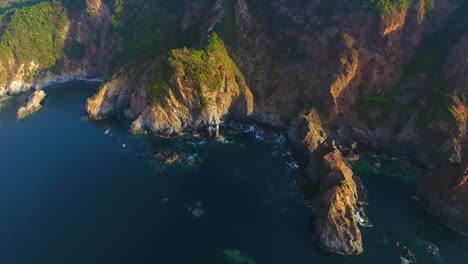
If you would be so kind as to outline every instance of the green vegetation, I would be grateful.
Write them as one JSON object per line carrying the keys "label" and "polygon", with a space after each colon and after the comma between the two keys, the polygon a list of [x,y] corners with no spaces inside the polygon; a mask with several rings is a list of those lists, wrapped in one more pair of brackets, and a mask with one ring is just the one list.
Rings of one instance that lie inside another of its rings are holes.
{"label": "green vegetation", "polygon": [[152,66],[149,70],[149,80],[148,89],[147,89],[151,103],[160,102],[169,91],[169,84],[171,77],[171,69],[166,56],[160,56],[157,60]]}
{"label": "green vegetation", "polygon": [[112,17],[111,24],[113,28],[117,28],[121,23],[122,11],[123,13],[124,5],[123,0],[115,0],[112,6],[113,8],[113,13]]}
{"label": "green vegetation", "polygon": [[394,10],[399,9],[403,10],[407,9],[411,0],[345,0],[347,5],[350,7],[359,9],[363,10],[367,12],[374,13],[378,14],[384,17],[391,14]]}
{"label": "green vegetation", "polygon": [[55,66],[63,57],[64,39],[62,31],[68,20],[68,16],[62,5],[54,1],[55,2],[45,2],[35,5],[22,8],[14,11],[9,25],[6,29],[2,37],[0,44],[0,61],[6,62],[10,58],[14,56],[19,63],[28,63],[32,61],[38,63],[47,68]]}
{"label": "green vegetation", "polygon": [[[458,40],[466,27],[463,18],[468,8],[468,2],[465,2],[463,7],[458,10],[446,21],[440,30],[427,39],[421,44],[414,57],[405,68],[400,81],[392,92],[386,95],[368,96],[361,96],[354,109],[360,119],[366,123],[370,128],[374,128],[387,120],[391,113],[399,113],[400,118],[398,126],[403,125],[411,113],[419,112],[417,123],[423,127],[432,120],[439,118],[443,119],[452,116],[450,113],[450,99],[447,95],[448,87],[450,87],[450,81],[446,81],[437,73],[440,72],[451,46]],[[424,87],[415,95],[413,100],[403,105],[397,104],[396,99],[399,92],[398,87],[413,80],[419,80],[418,83],[424,83]],[[426,7],[433,1],[426,1]],[[396,127],[397,130],[402,127]]]}
{"label": "green vegetation", "polygon": [[[383,17],[385,17],[392,14],[392,12],[398,9],[403,10],[407,10],[412,0],[345,0],[347,5],[350,7],[357,8],[369,12],[378,14]],[[424,3],[426,11],[432,11],[435,5],[434,0],[426,0]]]}
{"label": "green vegetation", "polygon": [[[354,107],[353,111],[356,112],[360,120],[364,122],[370,128],[375,128],[383,123],[388,117],[392,111],[398,111],[402,109],[396,102],[397,92],[393,92],[388,94],[383,95],[369,96],[362,96],[359,102]],[[377,116],[373,116],[372,113],[377,114]]]}
{"label": "green vegetation", "polygon": [[47,1],[45,0],[0,0],[0,14],[1,14],[12,9],[22,7],[28,5],[36,4],[40,2]]}
{"label": "green vegetation", "polygon": [[234,73],[230,68],[234,67],[234,63],[229,56],[225,48],[224,43],[218,36],[217,34],[214,34],[209,37],[207,45],[202,49],[199,50],[186,48],[172,51],[169,60],[170,64],[174,70],[176,75],[182,77],[186,80],[200,87],[206,86],[210,89],[218,91],[222,86],[222,72],[231,73],[231,80],[235,79]]}
{"label": "green vegetation", "polygon": [[184,48],[170,51],[167,59],[162,58],[157,60],[151,72],[149,90],[150,97],[152,102],[158,101],[162,99],[169,89],[169,84],[176,78],[180,78],[188,85],[194,87],[197,99],[199,100],[199,106],[201,110],[206,107],[207,102],[203,95],[203,89],[206,88],[212,91],[219,91],[223,86],[223,79],[225,75],[231,80],[245,83],[245,81],[234,63],[228,54],[223,41],[216,33],[209,37],[207,44],[201,49],[192,49]]}
{"label": "green vegetation", "polygon": [[69,59],[78,60],[83,58],[85,54],[85,46],[83,43],[83,42],[76,40],[68,40],[65,44],[65,53]]}
{"label": "green vegetation", "polygon": [[426,0],[424,4],[425,4],[426,13],[427,12],[428,12],[432,11],[435,7],[435,0]]}
{"label": "green vegetation", "polygon": [[352,163],[353,171],[358,175],[362,177],[366,177],[368,175],[372,175],[372,177],[393,177],[398,178],[408,183],[413,184],[417,182],[417,177],[421,172],[416,167],[412,167],[409,163],[405,161],[391,160],[385,160],[381,161],[381,168],[376,168],[373,163],[374,159],[367,155],[362,155],[360,159]]}
{"label": "green vegetation", "polygon": [[113,0],[112,6],[112,33],[121,41],[121,48],[113,62],[113,70],[116,70],[125,65],[131,67],[136,64],[140,64],[145,61],[152,58],[157,58],[162,54],[167,53],[171,48],[180,46],[178,44],[183,36],[180,31],[180,25],[177,18],[181,16],[178,9],[180,1],[153,0],[154,1],[140,0],[125,1],[117,0]]}
{"label": "green vegetation", "polygon": [[[229,46],[233,47],[237,47],[241,44],[238,42],[243,41],[244,46],[251,43],[246,43],[246,41],[242,39],[239,26],[235,22],[235,17],[234,4],[230,3],[226,5],[225,12],[222,19],[218,22],[213,30],[219,34]],[[249,5],[250,8],[250,2]]]}

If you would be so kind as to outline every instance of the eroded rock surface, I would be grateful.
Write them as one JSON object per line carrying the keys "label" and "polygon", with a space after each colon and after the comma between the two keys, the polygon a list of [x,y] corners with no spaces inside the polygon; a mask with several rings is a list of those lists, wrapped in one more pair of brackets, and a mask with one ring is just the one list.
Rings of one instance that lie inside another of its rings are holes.
{"label": "eroded rock surface", "polygon": [[314,202],[317,217],[315,221],[314,228],[320,246],[329,252],[347,255],[357,255],[363,252],[363,247],[362,236],[355,216],[359,197],[357,185],[353,177],[355,177],[351,168],[335,145],[335,142],[329,138],[320,145],[316,151],[312,153],[307,171],[308,176],[314,180],[319,186],[319,192],[318,196]]}
{"label": "eroded rock surface", "polygon": [[46,96],[45,92],[41,90],[38,90],[33,93],[29,96],[27,101],[24,106],[23,106],[18,110],[17,114],[17,118],[20,119],[24,118],[29,115],[40,110],[42,107],[42,103]]}

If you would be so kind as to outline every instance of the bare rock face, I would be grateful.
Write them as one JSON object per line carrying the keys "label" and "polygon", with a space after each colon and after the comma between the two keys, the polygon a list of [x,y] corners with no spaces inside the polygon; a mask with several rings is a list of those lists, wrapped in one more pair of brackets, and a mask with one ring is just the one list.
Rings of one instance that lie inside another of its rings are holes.
{"label": "bare rock face", "polygon": [[228,116],[234,116],[240,118],[246,117],[253,112],[253,96],[244,82],[231,79],[224,75],[221,89],[213,90],[208,87],[203,87],[203,95],[206,101],[201,109],[196,93],[196,88],[186,82],[182,79],[178,79],[175,86],[170,89],[167,95],[159,102],[151,104],[146,106],[140,116],[135,120],[131,126],[131,133],[145,133],[148,131],[157,134],[167,135],[178,134],[187,130],[195,130],[204,128],[208,128],[214,137],[223,120]]}
{"label": "bare rock face", "polygon": [[427,179],[421,184],[420,190],[426,209],[434,216],[450,228],[460,233],[468,236],[468,165],[457,165],[453,164],[443,168]]}
{"label": "bare rock face", "polygon": [[[393,32],[402,29],[405,25],[407,15],[408,11],[408,7],[403,9],[398,8],[394,10],[389,14],[387,15],[382,18],[383,21],[382,26],[382,35],[385,36],[392,33]],[[424,14],[417,14],[421,17],[424,17]],[[424,18],[419,18],[422,19]]]}
{"label": "bare rock face", "polygon": [[21,119],[41,109],[42,107],[41,102],[45,99],[46,95],[45,91],[40,90],[36,91],[30,95],[25,105],[20,108],[17,113],[17,119]]}
{"label": "bare rock face", "polygon": [[333,140],[329,139],[322,143],[316,151],[312,154],[307,172],[309,176],[316,181],[319,187],[319,194],[317,198],[314,202],[317,217],[315,221],[314,228],[320,246],[329,252],[334,253],[348,255],[357,255],[363,252],[363,245],[361,233],[355,216],[358,199],[358,189],[352,170],[341,153],[337,148]]}
{"label": "bare rock face", "polygon": [[[333,108],[329,110],[329,114],[330,118],[333,118],[339,114],[344,112],[347,108],[350,101],[348,97],[345,92],[349,87],[352,81],[358,74],[359,64],[358,51],[351,48],[353,47],[348,47],[340,56],[339,64],[337,73],[335,73],[334,79],[330,87],[330,93],[332,97],[333,101]],[[353,45],[350,42],[349,46]],[[353,40],[347,40],[351,42]]]}
{"label": "bare rock face", "polygon": [[130,82],[127,78],[118,75],[108,82],[102,85],[96,95],[88,99],[85,106],[85,110],[88,114],[88,116],[94,119],[100,119],[105,117],[117,111],[122,110],[130,104]]}
{"label": "bare rock face", "polygon": [[357,204],[360,190],[354,180],[357,176],[354,175],[352,169],[335,144],[335,141],[329,136],[317,110],[313,109],[306,114],[301,114],[296,120],[292,122],[288,131],[289,138],[295,146],[300,152],[309,156],[309,163],[306,169],[306,174],[318,188],[315,200],[313,202],[313,207],[317,217],[314,224],[314,232],[320,246],[329,252],[346,255],[357,255],[363,252],[363,248],[362,237],[355,217]]}

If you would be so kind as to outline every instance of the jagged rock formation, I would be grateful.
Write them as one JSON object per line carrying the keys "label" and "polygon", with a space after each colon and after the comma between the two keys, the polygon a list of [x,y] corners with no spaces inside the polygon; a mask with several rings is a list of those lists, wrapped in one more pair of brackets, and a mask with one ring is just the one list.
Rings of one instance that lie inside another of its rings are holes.
{"label": "jagged rock formation", "polygon": [[301,114],[291,124],[288,133],[289,138],[294,145],[298,149],[303,153],[307,155],[313,152],[329,137],[317,109],[314,108],[307,113]]}
{"label": "jagged rock formation", "polygon": [[321,247],[330,252],[335,253],[349,255],[355,255],[360,254],[363,250],[362,236],[355,217],[360,188],[356,184],[354,175],[352,169],[338,149],[335,142],[329,135],[316,109],[312,109],[309,113],[300,115],[292,124],[288,132],[289,138],[296,148],[306,155],[309,161],[306,171],[306,176],[317,186],[317,192],[313,201],[316,218],[314,225],[315,234]]}
{"label": "jagged rock formation", "polygon": [[351,168],[347,163],[341,153],[337,148],[334,141],[329,138],[325,141],[312,153],[307,171],[309,176],[316,182],[319,187],[319,194],[315,201],[315,209],[318,215],[315,221],[314,227],[320,246],[333,253],[349,255],[357,255],[363,252],[363,247],[362,236],[355,217],[358,200],[358,188]]}
{"label": "jagged rock formation", "polygon": [[128,106],[130,99],[131,91],[130,93],[131,81],[124,76],[122,78],[118,75],[111,80],[103,84],[96,95],[88,99],[86,104],[85,109],[89,116],[94,119],[100,119],[106,117],[110,114],[123,109]]}
{"label": "jagged rock formation", "polygon": [[25,105],[20,108],[17,113],[17,119],[22,119],[31,114],[38,111],[42,108],[42,103],[46,96],[45,92],[41,90],[38,90],[31,94],[25,104]]}

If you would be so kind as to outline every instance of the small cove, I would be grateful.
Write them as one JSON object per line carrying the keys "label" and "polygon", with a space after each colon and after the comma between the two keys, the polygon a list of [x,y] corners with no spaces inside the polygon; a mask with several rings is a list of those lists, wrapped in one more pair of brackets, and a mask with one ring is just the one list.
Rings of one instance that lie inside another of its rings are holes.
{"label": "small cove", "polygon": [[[15,96],[4,102],[0,115],[0,262],[9,264],[54,263],[221,263],[219,257],[225,249],[235,249],[259,263],[400,263],[396,242],[401,241],[412,249],[420,263],[468,263],[468,239],[456,235],[432,219],[411,197],[414,183],[401,176],[411,175],[411,170],[396,169],[395,176],[368,168],[365,160],[358,164],[362,169],[360,175],[369,192],[368,214],[375,227],[363,229],[365,252],[362,256],[350,258],[330,256],[318,248],[312,238],[311,229],[312,216],[309,208],[296,188],[285,157],[271,154],[279,147],[272,144],[258,141],[250,135],[233,136],[234,144],[224,144],[213,142],[191,148],[184,139],[164,139],[148,136],[132,136],[127,133],[128,123],[123,118],[101,121],[88,121],[83,119],[84,101],[95,92],[98,85],[84,82],[73,82],[47,88],[48,97],[42,110],[23,120],[15,120],[16,109],[24,102],[26,95]],[[157,149],[174,147],[179,144],[188,154],[198,153],[202,159],[194,166],[164,166],[152,157]],[[433,257],[425,253],[424,247],[428,241],[440,247],[441,257]],[[199,202],[204,213],[199,219],[187,209],[196,207]],[[401,166],[401,164],[382,163],[382,169]]]}

